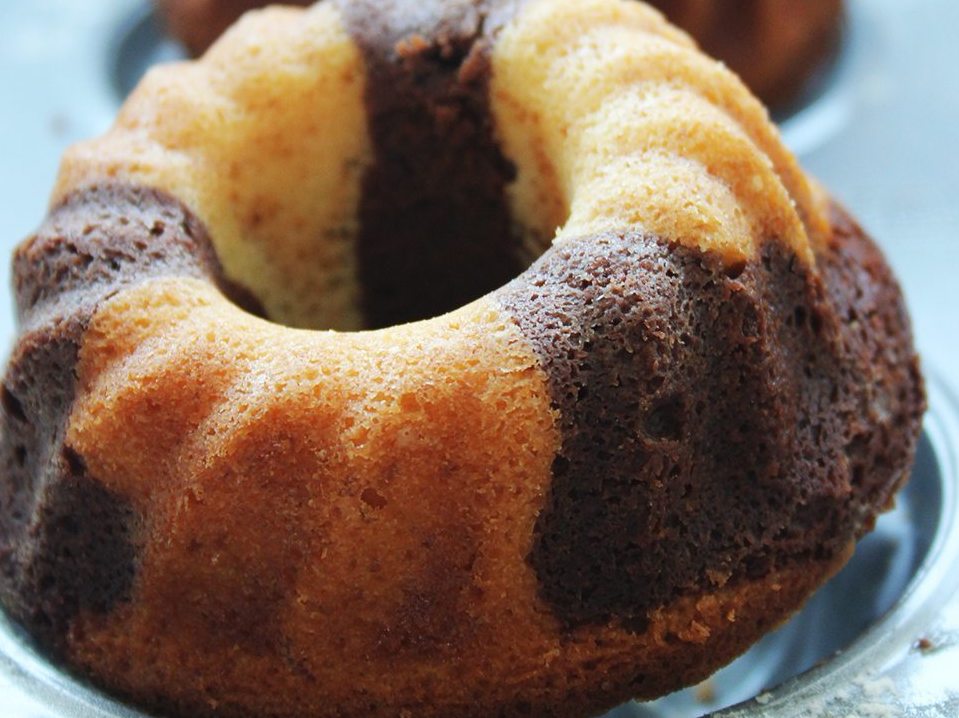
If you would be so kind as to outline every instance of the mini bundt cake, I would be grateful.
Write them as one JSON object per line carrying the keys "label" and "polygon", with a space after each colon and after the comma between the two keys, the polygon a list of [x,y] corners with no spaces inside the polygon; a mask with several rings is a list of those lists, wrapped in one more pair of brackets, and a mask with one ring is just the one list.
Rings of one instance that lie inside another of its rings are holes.
{"label": "mini bundt cake", "polygon": [[[649,0],[650,4],[664,12],[671,21],[693,35],[706,53],[726,62],[763,101],[775,107],[788,106],[820,71],[838,47],[843,13],[842,0]],[[169,31],[183,43],[192,54],[199,55],[245,11],[272,3],[268,0],[154,0],[158,11]],[[316,0],[286,0],[284,4],[308,6]]]}
{"label": "mini bundt cake", "polygon": [[843,0],[668,0],[650,0],[651,4],[662,10],[670,20],[691,34],[706,53],[723,61],[767,104],[774,107],[787,107],[825,67],[839,47],[843,16]]}
{"label": "mini bundt cake", "polygon": [[20,332],[3,381],[0,495],[0,601],[59,664],[138,705],[182,717],[581,716],[698,681],[786,618],[844,562],[908,475],[925,399],[897,283],[870,238],[805,176],[744,84],[644,4],[611,0],[352,1],[251,12],[199,61],[154,68],[128,100],[110,133],[67,152],[46,220],[13,257]]}
{"label": "mini bundt cake", "polygon": [[232,24],[244,13],[250,10],[278,4],[289,6],[307,7],[318,0],[289,0],[279,3],[268,0],[153,0],[153,4],[166,29],[174,37],[194,56],[200,55]]}

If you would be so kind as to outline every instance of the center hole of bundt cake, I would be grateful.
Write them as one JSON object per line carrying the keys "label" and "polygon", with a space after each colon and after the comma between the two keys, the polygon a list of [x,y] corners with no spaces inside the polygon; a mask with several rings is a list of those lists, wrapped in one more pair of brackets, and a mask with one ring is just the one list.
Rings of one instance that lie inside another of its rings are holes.
{"label": "center hole of bundt cake", "polygon": [[365,102],[373,157],[363,176],[359,203],[356,257],[363,323],[371,329],[436,316],[457,308],[501,286],[522,271],[530,263],[522,257],[521,244],[510,215],[506,189],[517,173],[493,136],[493,120],[485,82],[463,83],[458,69],[469,55],[470,41],[463,40],[462,46],[455,44],[441,56],[427,47],[404,58],[416,68],[380,64],[379,55],[366,60],[379,66],[368,72]]}
{"label": "center hole of bundt cake", "polygon": [[249,289],[261,302],[269,319],[296,327],[347,330],[380,328],[438,316],[456,309],[500,287],[522,272],[540,250],[539,235],[558,226],[527,231],[517,229],[529,211],[517,201],[515,218],[511,213],[517,169],[500,144],[499,115],[493,106],[491,58],[481,25],[459,24],[436,40],[431,33],[408,38],[405,23],[396,27],[401,39],[367,36],[363,17],[357,17],[356,57],[337,46],[314,69],[324,88],[302,79],[311,73],[275,73],[267,100],[258,98],[227,143],[232,153],[213,191],[211,236],[229,278]]}
{"label": "center hole of bundt cake", "polygon": [[[457,308],[505,284],[528,266],[518,234],[513,230],[504,187],[512,178],[512,168],[492,145],[463,143],[456,147],[422,152],[422,166],[412,173],[401,155],[380,156],[365,178],[360,208],[356,252],[361,309],[364,323],[371,329],[437,316]],[[390,134],[410,131],[400,126],[387,130]]]}

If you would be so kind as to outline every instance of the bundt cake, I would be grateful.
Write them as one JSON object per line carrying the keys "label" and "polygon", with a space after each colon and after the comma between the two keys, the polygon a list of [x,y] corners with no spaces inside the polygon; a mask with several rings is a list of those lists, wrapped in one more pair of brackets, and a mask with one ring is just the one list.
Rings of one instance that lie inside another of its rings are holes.
{"label": "bundt cake", "polygon": [[[841,0],[649,0],[650,4],[664,12],[670,20],[690,33],[707,53],[725,62],[766,103],[775,107],[788,106],[821,70],[838,47],[843,11]],[[269,0],[154,0],[158,11],[169,31],[183,43],[192,54],[199,55],[231,24],[245,11],[270,4]],[[316,0],[285,0],[284,4],[308,6]]]}
{"label": "bundt cake", "polygon": [[844,562],[908,475],[925,400],[902,297],[880,253],[864,232],[803,173],[744,84],[644,4],[611,0],[343,1],[251,12],[199,61],[155,68],[135,91],[106,136],[71,148],[64,158],[48,217],[13,257],[20,332],[3,380],[0,443],[0,603],[59,664],[138,705],[183,717],[581,716],[698,681],[785,619]]}

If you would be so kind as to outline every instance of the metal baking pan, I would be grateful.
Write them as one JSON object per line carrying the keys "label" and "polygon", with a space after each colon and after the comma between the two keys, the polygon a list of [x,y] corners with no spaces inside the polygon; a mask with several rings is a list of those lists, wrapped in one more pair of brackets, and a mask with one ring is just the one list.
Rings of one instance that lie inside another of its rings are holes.
{"label": "metal baking pan", "polygon": [[[959,4],[946,0],[850,0],[842,51],[800,108],[781,119],[783,135],[807,168],[827,185],[879,241],[904,284],[929,382],[930,406],[912,478],[893,511],[880,519],[876,531],[861,543],[853,560],[790,622],[701,685],[647,704],[631,703],[612,711],[607,718],[681,718],[711,714],[728,718],[832,716],[958,716],[959,712],[959,405],[959,325],[951,303],[954,272],[959,268],[959,133],[959,46],[952,37],[959,22]],[[41,221],[61,152],[72,142],[104,132],[125,95],[150,64],[182,55],[156,25],[145,0],[39,0],[0,3],[0,82],[6,102],[0,109],[0,251],[3,257]],[[142,718],[142,713],[118,703],[58,670],[32,649],[28,638],[0,614],[0,715],[15,718]],[[9,347],[14,331],[9,293],[0,290],[0,347]],[[9,285],[8,261],[0,264]]]}

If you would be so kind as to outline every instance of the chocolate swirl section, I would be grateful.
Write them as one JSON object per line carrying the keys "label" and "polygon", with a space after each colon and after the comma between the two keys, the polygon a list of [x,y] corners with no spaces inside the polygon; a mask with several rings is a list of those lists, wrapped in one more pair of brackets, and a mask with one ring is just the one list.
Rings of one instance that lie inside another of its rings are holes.
{"label": "chocolate swirl section", "polygon": [[125,287],[154,278],[168,276],[205,278],[215,282],[238,303],[250,305],[249,296],[226,283],[204,228],[179,201],[158,191],[112,184],[75,193],[53,210],[38,232],[23,243],[14,254],[13,269],[20,335],[0,388],[3,409],[0,424],[0,599],[5,607],[50,649],[60,649],[72,618],[79,610],[106,612],[117,602],[129,597],[136,570],[138,516],[127,500],[109,490],[87,471],[83,458],[64,442],[67,421],[76,393],[76,366],[85,331],[99,304]]}
{"label": "chocolate swirl section", "polygon": [[369,327],[383,327],[449,312],[503,285],[524,269],[518,236],[513,230],[504,187],[515,178],[515,169],[496,145],[489,102],[490,50],[495,32],[510,16],[509,2],[462,0],[441,2],[356,0],[339,4],[351,35],[364,55],[367,75],[365,93],[369,130],[375,157],[363,180],[356,253],[365,319]]}
{"label": "chocolate swirl section", "polygon": [[567,627],[613,620],[642,631],[649,611],[683,594],[700,592],[800,562],[831,558],[868,529],[908,474],[925,400],[901,295],[877,248],[837,209],[834,243],[819,255],[817,275],[776,241],[765,242],[757,258],[731,268],[717,256],[641,234],[605,235],[567,242],[550,250],[530,270],[499,292],[498,298],[532,344],[548,377],[563,442],[553,464],[551,492],[535,527],[535,544],[528,559],[539,578],[541,595]]}

